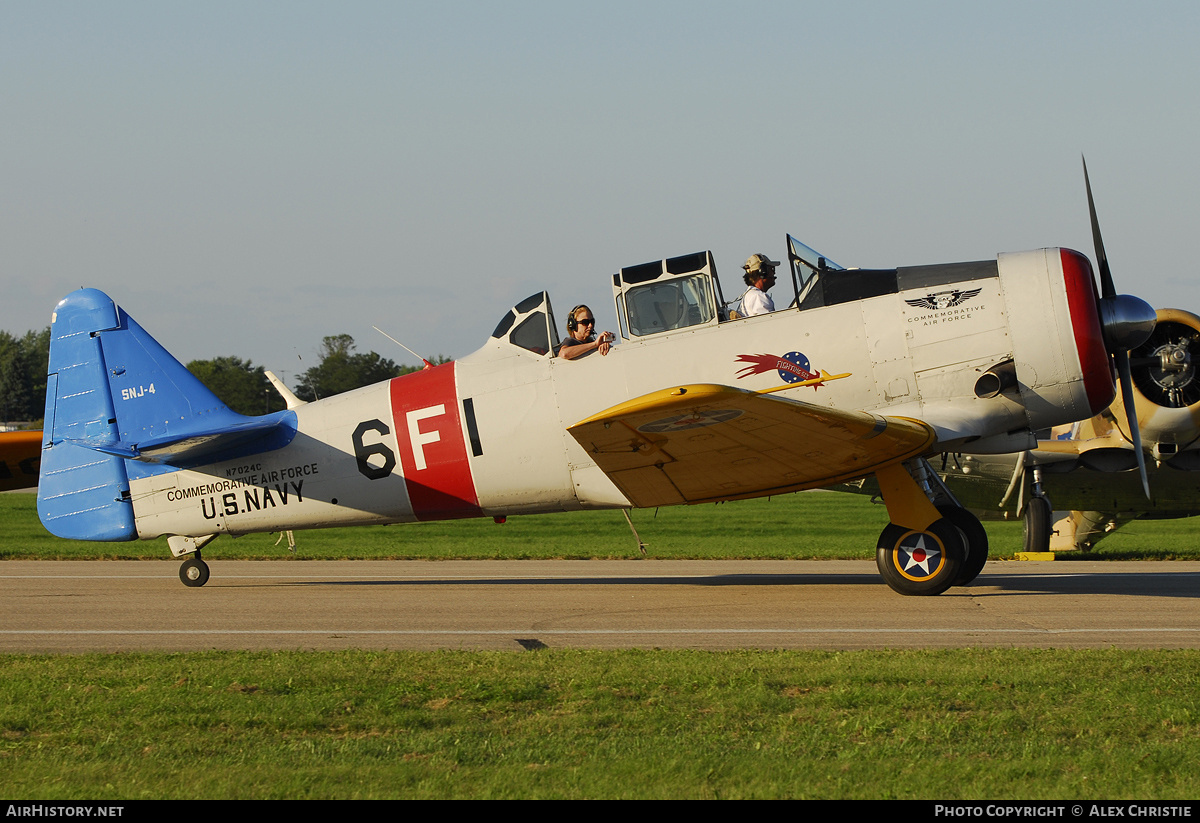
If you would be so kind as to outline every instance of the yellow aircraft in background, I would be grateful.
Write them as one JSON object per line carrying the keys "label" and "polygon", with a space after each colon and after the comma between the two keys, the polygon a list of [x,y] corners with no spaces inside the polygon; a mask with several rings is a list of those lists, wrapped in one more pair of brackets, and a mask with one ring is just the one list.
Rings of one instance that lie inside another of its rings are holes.
{"label": "yellow aircraft in background", "polygon": [[0,432],[0,491],[8,491],[36,487],[38,480],[42,441],[42,431],[17,431],[13,432]]}

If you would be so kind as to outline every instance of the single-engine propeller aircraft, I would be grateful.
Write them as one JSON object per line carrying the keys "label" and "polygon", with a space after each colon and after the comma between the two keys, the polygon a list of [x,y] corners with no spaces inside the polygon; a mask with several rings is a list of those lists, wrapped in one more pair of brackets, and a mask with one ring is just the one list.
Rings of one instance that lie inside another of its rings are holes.
{"label": "single-engine propeller aircraft", "polygon": [[[1195,371],[1200,361],[1200,316],[1178,309],[1159,309],[1153,335],[1130,353],[1134,407],[1143,450],[1152,467],[1149,475],[1150,497],[1145,496],[1138,471],[1132,430],[1122,410],[1123,392],[1118,392],[1118,400],[1094,417],[1045,432],[1034,450],[1017,454],[946,454],[937,468],[944,482],[963,505],[985,520],[1024,518],[1026,552],[1089,550],[1101,539],[1132,520],[1182,518],[1200,514],[1200,379]],[[870,480],[858,482],[862,491],[872,491]]]}
{"label": "single-engine propeller aircraft", "polygon": [[988,261],[877,270],[842,270],[788,237],[795,300],[788,309],[731,320],[709,251],[623,268],[611,280],[622,341],[607,355],[563,360],[548,294],[535,294],[508,310],[483,348],[461,359],[368,387],[260,417],[244,417],[229,410],[107,295],[87,288],[61,300],[53,316],[38,514],[51,533],[68,538],[113,541],[167,537],[185,585],[202,587],[210,575],[200,550],[218,535],[601,508],[649,507],[750,498],[820,487],[874,475],[891,518],[877,545],[877,564],[886,582],[901,595],[932,595],[975,578],[988,556],[984,528],[946,491],[926,458],[946,452],[1013,452],[1035,448],[1035,431],[1097,415],[1114,397],[1113,360],[1126,380],[1129,348],[1140,345],[1153,328],[1154,311],[1138,298],[1116,294],[1091,207],[1103,291],[1097,295],[1090,264],[1081,253],[1057,248],[1009,254]]}

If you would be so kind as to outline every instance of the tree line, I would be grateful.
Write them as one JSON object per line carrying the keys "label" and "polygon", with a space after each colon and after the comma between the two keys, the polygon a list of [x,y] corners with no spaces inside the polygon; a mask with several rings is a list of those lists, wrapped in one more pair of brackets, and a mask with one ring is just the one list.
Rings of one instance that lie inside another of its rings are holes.
{"label": "tree line", "polygon": [[[0,424],[27,423],[39,428],[43,416],[49,353],[50,330],[49,326],[40,331],[29,331],[22,338],[0,330]],[[309,401],[330,396],[416,371],[417,367],[401,365],[374,352],[360,353],[351,334],[324,337],[319,353],[319,362],[301,375],[293,390],[298,398]],[[193,360],[185,366],[232,410],[245,415],[258,415],[282,410],[286,405],[265,374],[265,369],[235,355],[205,360]],[[439,354],[431,362],[438,364],[450,362],[450,358]]]}
{"label": "tree line", "polygon": [[50,330],[48,326],[40,331],[29,331],[22,337],[17,337],[5,331],[0,331],[0,423],[37,421],[43,418],[47,377]]}

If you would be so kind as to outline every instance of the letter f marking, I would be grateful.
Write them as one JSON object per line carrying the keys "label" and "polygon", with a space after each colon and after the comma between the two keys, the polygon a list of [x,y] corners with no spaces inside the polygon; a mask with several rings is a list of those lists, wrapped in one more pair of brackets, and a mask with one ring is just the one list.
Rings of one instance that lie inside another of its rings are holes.
{"label": "letter f marking", "polygon": [[424,445],[441,441],[440,432],[436,429],[430,432],[421,432],[419,428],[419,422],[424,419],[446,414],[444,404],[433,406],[408,412],[406,416],[407,426],[414,457],[415,466],[417,470],[425,470],[427,466],[423,450]]}

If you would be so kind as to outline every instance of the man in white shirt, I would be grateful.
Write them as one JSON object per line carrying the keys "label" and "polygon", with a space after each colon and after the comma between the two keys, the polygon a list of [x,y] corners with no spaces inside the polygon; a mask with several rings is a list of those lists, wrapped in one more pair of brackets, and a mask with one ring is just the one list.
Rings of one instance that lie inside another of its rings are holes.
{"label": "man in white shirt", "polygon": [[749,288],[741,298],[741,314],[748,317],[775,311],[773,301],[766,292],[776,284],[775,268],[780,264],[776,261],[772,261],[763,254],[752,254],[743,267],[745,271],[744,280]]}

